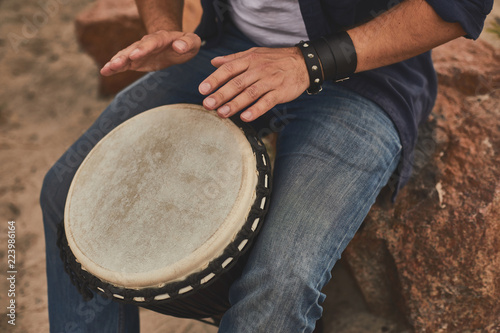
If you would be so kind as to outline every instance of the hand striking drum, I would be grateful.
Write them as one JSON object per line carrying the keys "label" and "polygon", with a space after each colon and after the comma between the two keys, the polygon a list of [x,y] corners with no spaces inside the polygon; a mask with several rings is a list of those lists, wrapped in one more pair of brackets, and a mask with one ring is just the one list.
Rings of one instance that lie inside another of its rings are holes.
{"label": "hand striking drum", "polygon": [[79,168],[70,187],[65,208],[64,222],[59,233],[59,243],[66,270],[73,282],[87,299],[92,297],[92,290],[117,301],[136,304],[162,313],[185,318],[204,318],[222,315],[229,307],[228,290],[231,283],[241,272],[245,259],[242,255],[249,248],[261,225],[268,207],[271,184],[270,162],[263,144],[249,128],[238,126],[229,119],[222,119],[198,105],[178,104],[155,108],[134,117],[116,128],[95,146]]}

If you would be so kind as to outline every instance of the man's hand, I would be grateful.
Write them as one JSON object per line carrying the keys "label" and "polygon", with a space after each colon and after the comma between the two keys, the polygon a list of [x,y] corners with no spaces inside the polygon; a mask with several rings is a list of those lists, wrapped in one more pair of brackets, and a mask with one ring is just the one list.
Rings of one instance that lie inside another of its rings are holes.
{"label": "man's hand", "polygon": [[292,101],[302,94],[309,86],[309,77],[303,56],[297,47],[283,48],[266,48],[260,47],[222,57],[217,57],[212,60],[212,64],[218,69],[200,84],[199,90],[202,95],[212,94],[202,102],[206,109],[212,110],[217,109],[218,115],[225,118],[233,115],[252,104],[254,104],[241,114],[241,120],[246,121],[252,121],[271,109],[277,104]]}
{"label": "man's hand", "polygon": [[101,74],[107,76],[128,70],[141,71],[145,72],[159,70],[169,66],[182,63],[187,61],[194,57],[198,52],[201,44],[201,40],[196,34],[173,31],[160,30],[145,36],[140,40],[119,52],[101,69]]}

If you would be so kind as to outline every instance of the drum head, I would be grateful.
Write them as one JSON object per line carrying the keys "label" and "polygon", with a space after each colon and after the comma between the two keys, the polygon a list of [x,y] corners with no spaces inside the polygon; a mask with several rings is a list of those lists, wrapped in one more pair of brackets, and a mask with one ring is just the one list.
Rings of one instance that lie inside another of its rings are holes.
{"label": "drum head", "polygon": [[213,112],[207,111],[200,106],[179,104],[159,107],[140,114],[118,126],[96,145],[83,162],[76,174],[70,188],[66,203],[64,224],[69,246],[82,268],[104,281],[120,287],[133,288],[156,287],[180,280],[207,267],[208,263],[219,255],[234,238],[245,222],[256,195],[257,174],[255,156],[242,130],[227,119],[221,119]]}

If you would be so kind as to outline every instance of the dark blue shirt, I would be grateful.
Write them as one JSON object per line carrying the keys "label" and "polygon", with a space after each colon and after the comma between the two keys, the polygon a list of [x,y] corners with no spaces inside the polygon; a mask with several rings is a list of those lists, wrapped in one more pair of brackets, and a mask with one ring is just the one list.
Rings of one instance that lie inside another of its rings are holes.
{"label": "dark blue shirt", "polygon": [[[433,107],[437,94],[437,78],[433,66],[430,51],[402,62],[353,75],[349,80],[339,83],[380,105],[392,119],[398,131],[403,148],[402,160],[395,174],[397,180],[393,187],[395,194],[410,179],[419,124],[426,119]],[[370,20],[400,2],[396,0],[333,0],[329,1],[313,0],[299,0],[300,8],[310,40],[339,31]],[[466,37],[476,39],[482,30],[486,16],[491,10],[494,0],[426,0],[442,19],[448,22],[459,22],[466,33]],[[216,45],[222,36],[222,25],[227,16],[228,7],[224,0],[201,0],[204,12],[197,34],[207,42],[206,46]]]}

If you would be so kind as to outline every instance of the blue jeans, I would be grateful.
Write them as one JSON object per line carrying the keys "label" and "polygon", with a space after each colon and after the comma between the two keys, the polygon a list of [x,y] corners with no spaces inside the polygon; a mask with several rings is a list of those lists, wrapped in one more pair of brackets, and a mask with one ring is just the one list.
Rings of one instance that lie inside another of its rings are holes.
{"label": "blue jeans", "polygon": [[[399,162],[401,146],[397,131],[385,112],[372,102],[344,88],[340,84],[326,83],[320,95],[310,96],[304,94],[295,100],[278,106],[253,123],[259,135],[279,132],[271,205],[266,221],[251,254],[242,276],[230,288],[230,299],[232,306],[223,317],[219,331],[235,333],[246,332],[311,332],[322,313],[321,304],[325,297],[320,291],[330,278],[330,271],[364,219],[380,190],[386,183]],[[203,50],[188,63],[148,74],[117,95],[115,99],[83,136],[74,143],[49,171],[45,177],[40,200],[43,213],[46,242],[47,273],[51,332],[139,332],[138,310],[135,306],[119,304],[98,296],[89,302],[84,302],[64,271],[56,243],[56,228],[62,218],[67,193],[72,179],[79,165],[93,146],[117,125],[139,113],[159,105],[177,103],[203,103],[196,86],[214,70],[209,60],[218,55],[243,51],[255,45],[234,29],[229,29],[225,39],[218,48]]]}

